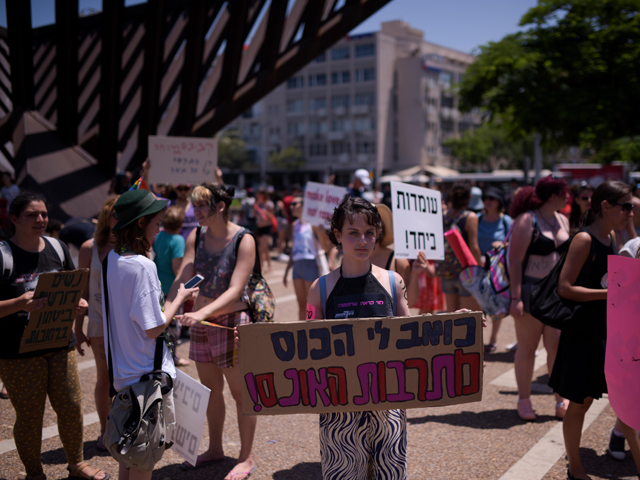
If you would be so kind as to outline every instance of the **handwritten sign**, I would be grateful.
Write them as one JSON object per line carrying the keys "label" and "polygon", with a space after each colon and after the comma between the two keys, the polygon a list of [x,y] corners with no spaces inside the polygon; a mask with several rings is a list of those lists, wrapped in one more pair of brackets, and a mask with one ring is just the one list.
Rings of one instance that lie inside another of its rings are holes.
{"label": "handwritten sign", "polygon": [[302,220],[316,226],[328,227],[330,219],[334,212],[334,208],[338,206],[343,199],[347,192],[347,188],[311,182],[308,182],[305,188],[304,201],[304,206]]}
{"label": "handwritten sign", "polygon": [[483,352],[481,312],[468,313],[344,320],[324,320],[288,323],[261,323],[239,326],[241,375],[243,380],[243,396],[244,414],[265,415],[402,409],[449,405],[480,401],[482,396]]}
{"label": "handwritten sign", "polygon": [[395,256],[399,258],[416,259],[419,251],[423,251],[428,259],[435,260],[444,260],[444,234],[443,229],[441,193],[435,190],[392,181],[391,184]]}
{"label": "handwritten sign", "polygon": [[214,181],[217,164],[218,145],[216,139],[208,138],[149,136],[148,141],[148,154],[152,165],[151,175],[153,183],[178,184],[197,184]]}
{"label": "handwritten sign", "polygon": [[609,255],[608,261],[607,324],[607,338],[605,362],[605,373],[608,389],[609,401],[614,411],[622,421],[636,430],[640,429],[640,410],[637,405],[640,394],[640,322],[637,317],[640,306],[640,260],[621,256]]}
{"label": "handwritten sign", "polygon": [[29,321],[23,335],[19,352],[24,353],[46,349],[64,347],[68,345],[75,317],[75,308],[79,304],[89,273],[89,269],[79,269],[79,270],[40,274],[33,298],[47,297],[48,300],[43,308],[30,312]]}
{"label": "handwritten sign", "polygon": [[176,416],[176,425],[169,436],[169,440],[174,442],[173,450],[195,467],[202,437],[203,429],[205,422],[210,393],[210,389],[178,369],[173,391]]}

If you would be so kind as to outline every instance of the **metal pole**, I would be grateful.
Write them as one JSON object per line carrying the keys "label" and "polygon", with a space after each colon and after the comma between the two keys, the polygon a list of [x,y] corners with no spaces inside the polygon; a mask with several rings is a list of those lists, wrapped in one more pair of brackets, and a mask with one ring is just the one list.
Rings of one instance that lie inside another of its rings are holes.
{"label": "metal pole", "polygon": [[542,165],[542,155],[541,138],[540,134],[536,132],[534,135],[534,165],[535,173],[534,184],[538,182],[541,177]]}

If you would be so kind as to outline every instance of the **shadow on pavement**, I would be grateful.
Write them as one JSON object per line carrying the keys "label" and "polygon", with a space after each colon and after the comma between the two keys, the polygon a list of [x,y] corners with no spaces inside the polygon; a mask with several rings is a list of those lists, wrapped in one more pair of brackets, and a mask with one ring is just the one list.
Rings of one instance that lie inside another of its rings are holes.
{"label": "shadow on pavement", "polygon": [[[55,450],[45,451],[41,453],[42,464],[59,465],[67,463],[66,456],[63,448],[61,447]],[[95,457],[111,457],[108,452],[99,451],[96,447],[97,442],[95,441],[85,441],[83,448],[85,461],[89,461]]]}
{"label": "shadow on pavement", "polygon": [[219,480],[223,480],[227,474],[231,471],[236,464],[237,460],[228,456],[224,461],[193,470],[185,471],[180,468],[180,464],[173,464],[154,469],[152,477],[152,480],[181,479],[196,479]]}
{"label": "shadow on pavement", "polygon": [[[515,409],[499,409],[480,412],[461,412],[456,414],[440,415],[428,415],[423,417],[411,418],[407,418],[407,423],[411,425],[417,425],[430,422],[447,424],[454,426],[460,426],[478,429],[509,429],[514,426],[521,425],[525,423],[518,417]],[[539,415],[536,423],[543,423],[551,421],[557,421],[553,416]]]}
{"label": "shadow on pavement", "polygon": [[485,354],[484,359],[487,362],[513,363],[514,363],[515,351],[508,351],[506,352],[501,352],[495,353],[497,352]]}
{"label": "shadow on pavement", "polygon": [[287,470],[282,470],[274,472],[273,476],[273,480],[297,480],[301,479],[310,480],[322,480],[321,462],[308,463],[300,463]]}
{"label": "shadow on pavement", "polygon": [[580,451],[582,462],[588,474],[613,480],[623,480],[623,478],[636,478],[638,474],[635,463],[632,458],[631,453],[627,444],[626,453],[626,459],[622,461],[615,460],[604,451],[607,447],[603,444],[603,453],[599,453],[590,448],[581,448]]}

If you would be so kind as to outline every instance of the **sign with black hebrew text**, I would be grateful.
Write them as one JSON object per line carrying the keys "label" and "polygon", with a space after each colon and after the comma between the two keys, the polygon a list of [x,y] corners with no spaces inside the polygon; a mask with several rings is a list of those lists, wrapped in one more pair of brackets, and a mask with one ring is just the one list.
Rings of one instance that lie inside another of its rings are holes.
{"label": "sign with black hebrew text", "polygon": [[89,273],[89,269],[80,269],[72,271],[65,271],[39,274],[34,298],[47,297],[47,302],[43,308],[30,312],[29,320],[22,337],[19,353],[24,353],[47,349],[64,347],[68,345],[75,318],[75,309],[78,305],[82,296],[84,286],[86,285]]}
{"label": "sign with black hebrew text", "polygon": [[209,138],[158,136],[148,136],[148,155],[151,162],[150,179],[152,183],[171,184],[187,184],[196,185],[206,182],[213,182],[215,178],[215,171],[217,166],[218,148],[217,139]]}
{"label": "sign with black hebrew text", "polygon": [[391,185],[394,239],[394,250],[397,258],[416,259],[419,251],[423,251],[429,260],[444,260],[444,243],[442,197],[440,191],[392,181]]}

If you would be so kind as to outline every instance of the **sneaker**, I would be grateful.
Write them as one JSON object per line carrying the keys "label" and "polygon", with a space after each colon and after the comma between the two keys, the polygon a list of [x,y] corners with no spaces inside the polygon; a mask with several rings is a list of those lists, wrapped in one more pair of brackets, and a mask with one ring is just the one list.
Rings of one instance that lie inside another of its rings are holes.
{"label": "sneaker", "polygon": [[625,436],[619,436],[614,433],[613,427],[610,432],[610,440],[609,445],[607,451],[613,458],[620,461],[624,460],[626,456],[625,449]]}
{"label": "sneaker", "polygon": [[509,344],[506,346],[506,350],[511,352],[512,351],[516,351],[518,345],[516,341],[515,343]]}
{"label": "sneaker", "polygon": [[276,260],[279,261],[284,262],[288,262],[290,258],[289,255],[285,254],[286,253],[281,253],[277,258]]}

